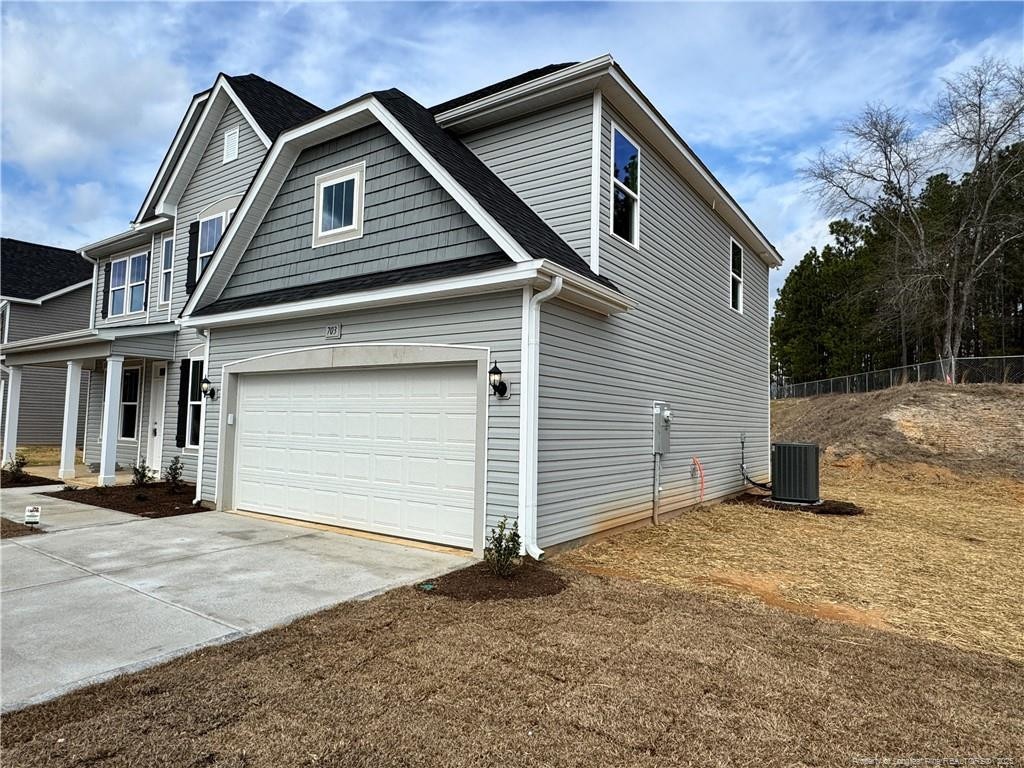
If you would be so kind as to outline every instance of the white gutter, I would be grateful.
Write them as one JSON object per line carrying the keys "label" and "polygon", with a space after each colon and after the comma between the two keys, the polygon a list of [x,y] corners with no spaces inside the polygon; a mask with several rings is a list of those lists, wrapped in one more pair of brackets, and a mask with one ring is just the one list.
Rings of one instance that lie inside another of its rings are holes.
{"label": "white gutter", "polygon": [[538,462],[539,358],[540,305],[552,298],[557,297],[562,290],[564,279],[560,276],[554,276],[546,289],[534,295],[527,301],[524,293],[524,309],[521,372],[519,494],[519,517],[525,552],[536,560],[542,560],[544,553],[539,547],[537,534]]}

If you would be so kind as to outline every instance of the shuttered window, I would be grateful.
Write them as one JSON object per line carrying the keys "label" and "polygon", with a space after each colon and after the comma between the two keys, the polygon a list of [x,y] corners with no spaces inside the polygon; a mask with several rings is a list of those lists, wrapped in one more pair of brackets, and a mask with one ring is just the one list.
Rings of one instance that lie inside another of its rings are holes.
{"label": "shuttered window", "polygon": [[122,374],[121,403],[119,438],[127,440],[133,440],[137,439],[139,408],[140,380],[141,372],[139,368],[125,368]]}
{"label": "shuttered window", "polygon": [[115,260],[111,263],[110,275],[108,316],[117,316],[144,311],[146,303],[146,283],[148,254],[140,254],[129,257]]}
{"label": "shuttered window", "polygon": [[187,423],[187,447],[199,447],[202,425],[202,403],[203,397],[201,385],[204,374],[204,360],[190,360],[190,366]]}

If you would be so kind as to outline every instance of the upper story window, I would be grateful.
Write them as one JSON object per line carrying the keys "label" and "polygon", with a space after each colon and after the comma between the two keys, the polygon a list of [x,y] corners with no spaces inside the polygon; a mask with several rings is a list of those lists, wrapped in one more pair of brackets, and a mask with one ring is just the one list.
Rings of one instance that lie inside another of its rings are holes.
{"label": "upper story window", "polygon": [[200,220],[199,233],[199,241],[197,255],[197,278],[202,275],[210,261],[222,236],[227,223],[233,211],[218,213],[211,217]]}
{"label": "upper story window", "polygon": [[328,244],[361,237],[363,225],[363,191],[365,172],[365,163],[360,163],[355,165],[329,172],[316,177],[315,184],[314,214],[312,246],[316,247]]}
{"label": "upper story window", "polygon": [[239,141],[239,128],[237,126],[224,132],[223,137],[223,163],[227,163],[237,159],[238,155]]}
{"label": "upper story window", "polygon": [[743,311],[743,252],[741,246],[734,240],[730,240],[731,245],[730,264],[730,278],[731,290],[730,297],[732,309],[740,313]]}
{"label": "upper story window", "polygon": [[147,265],[147,254],[140,254],[116,260],[111,262],[108,316],[117,316],[140,312],[145,309]]}
{"label": "upper story window", "polygon": [[611,232],[635,247],[639,247],[639,184],[640,152],[638,146],[619,129],[613,125],[612,130],[611,226]]}
{"label": "upper story window", "polygon": [[174,242],[173,237],[168,236],[163,239],[162,243],[159,294],[159,304],[166,304],[170,302],[172,290],[173,268],[173,260]]}

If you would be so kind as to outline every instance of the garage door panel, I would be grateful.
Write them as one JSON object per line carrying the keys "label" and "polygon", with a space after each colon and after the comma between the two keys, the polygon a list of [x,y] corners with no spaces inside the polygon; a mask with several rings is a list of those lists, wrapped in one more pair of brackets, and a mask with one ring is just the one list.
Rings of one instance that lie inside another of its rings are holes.
{"label": "garage door panel", "polygon": [[239,388],[236,487],[236,507],[467,547],[472,546],[476,445],[476,380],[474,368],[449,366],[433,368],[416,367],[242,376]]}

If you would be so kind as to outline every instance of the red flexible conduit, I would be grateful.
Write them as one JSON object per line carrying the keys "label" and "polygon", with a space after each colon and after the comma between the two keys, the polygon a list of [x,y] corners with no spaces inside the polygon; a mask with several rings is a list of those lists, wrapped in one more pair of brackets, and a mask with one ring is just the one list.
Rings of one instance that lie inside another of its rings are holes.
{"label": "red flexible conduit", "polygon": [[703,503],[705,491],[705,477],[703,467],[698,457],[694,456],[692,459],[692,463],[697,469],[700,479],[700,490],[699,503]]}

